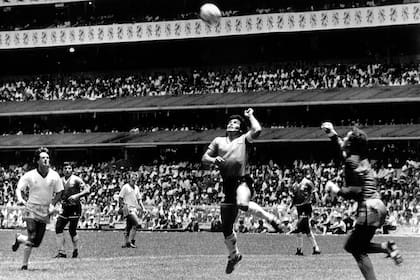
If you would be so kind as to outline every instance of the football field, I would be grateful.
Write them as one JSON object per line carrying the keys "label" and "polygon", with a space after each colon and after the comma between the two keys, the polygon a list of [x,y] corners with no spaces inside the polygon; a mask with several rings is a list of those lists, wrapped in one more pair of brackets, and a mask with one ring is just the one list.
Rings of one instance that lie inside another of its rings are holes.
{"label": "football field", "polygon": [[[122,249],[122,232],[102,231],[80,231],[81,242],[80,259],[57,259],[51,258],[56,254],[55,237],[54,232],[47,232],[41,247],[33,250],[28,271],[21,271],[22,247],[16,252],[10,251],[15,231],[0,231],[0,279],[60,280],[73,279],[229,279],[318,279],[322,280],[335,279],[343,280],[352,279],[363,279],[352,257],[342,249],[346,236],[316,236],[323,253],[319,256],[312,256],[310,242],[305,238],[304,256],[294,256],[296,241],[295,236],[274,234],[238,234],[238,245],[244,257],[237,269],[230,276],[224,273],[227,258],[222,234],[204,232],[194,233],[140,232],[137,236],[137,249]],[[404,262],[401,266],[395,266],[390,259],[385,259],[383,254],[371,255],[378,279],[410,280],[420,279],[420,237],[393,236],[403,254]],[[67,254],[71,256],[71,242],[66,232]],[[390,236],[376,236],[375,241],[382,241],[392,237]]]}

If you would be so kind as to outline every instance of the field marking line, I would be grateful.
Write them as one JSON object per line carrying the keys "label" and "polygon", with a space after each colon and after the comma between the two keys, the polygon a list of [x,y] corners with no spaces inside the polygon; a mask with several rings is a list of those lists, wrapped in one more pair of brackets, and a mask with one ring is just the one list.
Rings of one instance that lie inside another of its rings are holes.
{"label": "field marking line", "polygon": [[[85,262],[109,261],[124,260],[144,260],[169,259],[180,258],[185,259],[194,258],[226,258],[225,254],[221,255],[173,255],[151,256],[129,256],[107,257],[91,257],[81,258],[74,260],[70,259],[67,263]],[[246,254],[245,257],[248,258],[275,258],[279,260],[287,260],[289,261],[297,258],[293,255],[282,255],[268,254],[264,255],[250,254]],[[332,256],[335,259],[344,259],[351,258],[351,255],[346,253],[338,253],[336,254],[332,253],[330,254],[324,254],[316,256],[306,256],[309,257],[319,259],[331,259]],[[53,259],[49,260],[35,260],[30,263],[37,264],[61,264],[66,262],[65,258],[61,261],[61,260]],[[416,252],[404,256],[404,259],[409,259],[414,258],[418,259],[420,256],[420,252]],[[5,264],[13,264],[20,263],[20,261],[2,261],[0,265],[1,266]]]}

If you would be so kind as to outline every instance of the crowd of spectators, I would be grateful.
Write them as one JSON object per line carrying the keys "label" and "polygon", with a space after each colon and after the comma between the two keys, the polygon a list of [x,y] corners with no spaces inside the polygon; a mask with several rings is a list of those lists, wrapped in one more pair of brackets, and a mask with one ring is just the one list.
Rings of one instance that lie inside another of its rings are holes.
{"label": "crowd of spectators", "polygon": [[[148,210],[143,217],[142,228],[152,230],[186,230],[197,231],[202,224],[213,230],[220,228],[220,214],[217,206],[223,197],[222,189],[223,185],[218,169],[214,168],[205,169],[198,163],[181,162],[176,164],[141,165],[136,171],[139,175],[138,185],[143,196],[143,202]],[[330,192],[331,184],[343,184],[343,169],[333,161],[305,163],[298,161],[285,165],[279,165],[271,161],[267,164],[251,165],[251,172],[254,182],[255,195],[254,200],[271,211],[282,220],[285,232],[289,231],[296,220],[296,212],[290,209],[291,199],[290,192],[297,180],[296,174],[302,172],[312,179],[316,187],[317,201],[314,205],[315,211],[311,223],[314,231],[321,234],[334,233],[344,233],[353,227],[356,203],[352,201],[344,201]],[[420,171],[418,162],[407,161],[394,167],[392,163],[384,164],[373,161],[378,190],[390,211],[384,233],[403,225],[418,233],[420,229]],[[74,170],[91,188],[91,193],[83,202],[85,210],[79,226],[83,228],[98,228],[105,225],[111,228],[122,220],[118,213],[118,193],[128,174],[134,170],[118,167],[112,162],[94,164],[77,166]],[[14,193],[18,178],[28,169],[28,165],[22,166],[5,166],[0,169],[0,205],[8,206],[8,213],[4,208],[0,217],[3,221],[2,225],[18,226],[22,223],[20,211],[15,208],[16,199]],[[270,226],[250,216],[242,215],[237,225],[240,232],[265,232],[270,230]]]}
{"label": "crowd of spectators", "polygon": [[159,72],[155,73],[139,73],[128,75],[106,77],[99,75],[84,75],[64,77],[51,76],[35,77],[27,79],[13,79],[0,81],[0,102],[9,101],[52,100],[64,100],[114,98],[132,96],[154,96],[204,94],[217,93],[236,93],[266,91],[297,90],[337,88],[388,86],[419,84],[419,64],[386,65],[382,64],[357,64],[309,65],[283,64],[270,66],[243,66],[214,70],[205,69],[182,71],[170,73]]}
{"label": "crowd of spectators", "polygon": [[[172,9],[172,12],[164,11],[152,13],[153,7],[140,7],[133,7],[127,6],[125,12],[116,13],[110,12],[106,9],[102,10],[94,8],[97,6],[88,3],[84,10],[76,6],[67,6],[68,11],[61,9],[44,9],[40,14],[40,10],[36,10],[30,18],[25,14],[20,15],[14,8],[4,8],[2,12],[4,16],[9,19],[4,22],[0,21],[0,30],[22,30],[40,28],[69,27],[99,25],[122,23],[147,22],[152,22],[172,20],[178,20],[195,19],[199,18],[198,13],[198,6],[195,11],[185,8],[179,7]],[[221,6],[222,12],[222,16],[226,17],[231,16],[239,16],[253,14],[259,14],[312,11],[336,9],[353,8],[412,3],[417,3],[419,0],[349,0],[333,1],[327,0],[305,1],[288,0],[284,1],[262,1],[257,4],[253,4],[245,3],[231,8],[227,2],[227,7]],[[50,22],[41,18],[42,15],[48,19],[53,18]],[[86,3],[80,3],[80,5],[86,5]]]}

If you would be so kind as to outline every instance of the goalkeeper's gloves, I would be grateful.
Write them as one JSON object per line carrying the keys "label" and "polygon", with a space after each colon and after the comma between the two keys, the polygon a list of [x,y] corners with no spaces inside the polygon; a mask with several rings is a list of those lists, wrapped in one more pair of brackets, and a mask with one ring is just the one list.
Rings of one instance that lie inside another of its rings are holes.
{"label": "goalkeeper's gloves", "polygon": [[337,133],[334,128],[332,123],[330,122],[324,122],[323,124],[322,122],[321,128],[330,138],[337,135]]}

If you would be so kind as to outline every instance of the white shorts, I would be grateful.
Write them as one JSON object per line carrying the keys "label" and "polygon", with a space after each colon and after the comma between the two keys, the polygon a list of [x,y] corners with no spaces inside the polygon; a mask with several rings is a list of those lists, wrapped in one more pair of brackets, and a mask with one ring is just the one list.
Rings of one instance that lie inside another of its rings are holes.
{"label": "white shorts", "polygon": [[49,209],[49,205],[44,205],[29,203],[27,203],[24,210],[23,211],[23,220],[30,219],[46,223],[50,223]]}

